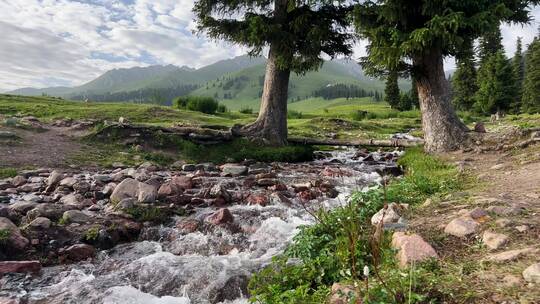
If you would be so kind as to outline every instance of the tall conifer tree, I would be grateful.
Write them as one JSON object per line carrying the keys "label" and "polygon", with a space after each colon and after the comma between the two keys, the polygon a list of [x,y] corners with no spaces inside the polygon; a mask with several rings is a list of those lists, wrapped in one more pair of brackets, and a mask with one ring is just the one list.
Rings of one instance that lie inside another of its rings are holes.
{"label": "tall conifer tree", "polygon": [[518,37],[516,43],[516,50],[514,56],[512,60],[512,67],[516,84],[516,95],[512,104],[511,108],[513,112],[519,112],[521,107],[521,103],[523,90],[523,83],[525,72],[524,60],[523,56],[522,45],[522,41],[521,37]]}
{"label": "tall conifer tree", "polygon": [[196,0],[194,8],[199,31],[206,33],[212,38],[225,40],[248,47],[251,55],[260,55],[265,47],[269,48],[268,58],[259,115],[255,122],[239,130],[240,133],[272,145],[282,145],[286,143],[287,133],[287,102],[290,72],[302,73],[319,68],[323,61],[322,53],[332,57],[339,55],[348,55],[352,53],[351,36],[347,30],[350,7],[343,3],[327,1],[287,0],[256,1],[248,0]]}
{"label": "tall conifer tree", "polygon": [[525,75],[523,85],[522,110],[523,112],[534,113],[540,112],[540,38],[536,37],[528,47],[525,58]]}
{"label": "tall conifer tree", "polygon": [[461,48],[464,42],[473,40],[484,35],[499,26],[500,22],[512,22],[525,23],[530,20],[528,8],[530,4],[539,4],[539,0],[504,0],[482,1],[472,0],[450,1],[416,0],[383,0],[379,1],[363,1],[358,3],[354,13],[356,29],[360,36],[369,40],[368,56],[361,61],[369,74],[377,74],[383,70],[405,70],[412,73],[417,81],[426,151],[445,151],[458,149],[467,138],[467,129],[457,116],[450,102],[449,86],[444,73],[443,62],[444,56],[453,55]]}
{"label": "tall conifer tree", "polygon": [[477,90],[477,84],[476,86],[477,76],[474,58],[474,49],[471,41],[467,42],[456,56],[457,64],[457,68],[452,77],[453,100],[452,101],[457,110],[467,111],[471,110],[475,101],[474,96]]}

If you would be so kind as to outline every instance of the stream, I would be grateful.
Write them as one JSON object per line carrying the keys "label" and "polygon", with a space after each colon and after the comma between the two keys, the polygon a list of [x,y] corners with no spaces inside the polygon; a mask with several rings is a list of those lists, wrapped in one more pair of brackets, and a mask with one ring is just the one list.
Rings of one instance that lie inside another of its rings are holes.
{"label": "stream", "polygon": [[[282,253],[298,231],[299,226],[313,224],[313,219],[299,202],[300,198],[292,197],[289,204],[271,202],[265,206],[258,205],[232,204],[226,206],[234,218],[234,225],[217,225],[210,228],[186,230],[184,225],[191,220],[202,221],[216,211],[216,207],[198,207],[188,216],[178,216],[170,224],[157,226],[146,226],[136,242],[121,244],[111,249],[100,251],[94,259],[67,265],[44,267],[39,275],[34,276],[21,274],[8,275],[3,278],[1,296],[20,298],[21,303],[67,303],[88,304],[92,303],[153,304],[186,304],[247,303],[247,283],[251,275],[269,263],[272,257]],[[381,171],[396,170],[395,161],[401,152],[368,153],[358,157],[356,149],[343,149],[321,154],[325,157],[311,162],[295,164],[281,163],[272,165],[270,170],[276,173],[280,182],[287,185],[323,180],[334,185],[338,193],[336,197],[321,196],[309,201],[309,208],[333,208],[344,204],[353,191],[363,190],[376,185],[381,179]],[[238,190],[245,177],[221,177],[212,177],[215,182],[231,184],[230,188]]]}

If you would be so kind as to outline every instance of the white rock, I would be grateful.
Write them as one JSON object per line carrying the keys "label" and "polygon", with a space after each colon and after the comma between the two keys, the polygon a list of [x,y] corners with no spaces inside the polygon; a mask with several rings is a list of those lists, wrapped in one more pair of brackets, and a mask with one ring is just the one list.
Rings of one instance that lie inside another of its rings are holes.
{"label": "white rock", "polygon": [[485,231],[482,238],[484,244],[490,249],[495,250],[500,248],[508,242],[508,238],[506,235],[492,232],[490,231]]}
{"label": "white rock", "polygon": [[468,218],[456,218],[447,225],[444,230],[445,233],[459,237],[465,237],[470,235],[476,233],[479,224],[472,219]]}
{"label": "white rock", "polygon": [[535,263],[524,270],[522,274],[524,278],[527,282],[536,283],[540,283],[540,263]]}

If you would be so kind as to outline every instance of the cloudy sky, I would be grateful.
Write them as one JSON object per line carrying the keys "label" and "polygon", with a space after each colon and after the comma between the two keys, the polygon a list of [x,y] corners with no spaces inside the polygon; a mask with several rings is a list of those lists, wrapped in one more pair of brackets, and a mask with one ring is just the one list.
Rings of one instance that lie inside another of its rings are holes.
{"label": "cloudy sky", "polygon": [[[193,34],[194,23],[191,11],[194,0],[9,0],[0,0],[0,32],[2,36],[0,46],[0,92],[22,87],[70,86],[81,84],[94,78],[108,70],[115,68],[161,64],[187,65],[193,67],[199,67],[224,59],[244,54],[245,49],[222,42],[215,42]],[[536,20],[529,26],[503,26],[502,30],[507,53],[514,53],[516,36],[522,36],[525,43],[529,43],[535,35],[540,19],[540,8],[532,10]],[[356,48],[356,57],[363,53],[364,46],[361,42]]]}

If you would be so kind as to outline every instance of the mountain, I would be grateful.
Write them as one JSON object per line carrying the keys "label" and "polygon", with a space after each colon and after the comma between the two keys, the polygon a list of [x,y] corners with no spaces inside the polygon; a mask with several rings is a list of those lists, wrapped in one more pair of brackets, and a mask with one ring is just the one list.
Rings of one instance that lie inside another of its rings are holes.
{"label": "mountain", "polygon": [[[250,57],[245,55],[230,59],[224,60],[196,69],[185,67],[178,67],[173,65],[138,67],[110,70],[92,81],[73,88],[58,87],[39,89],[29,88],[19,89],[7,93],[23,95],[40,95],[44,94],[79,100],[86,99],[97,101],[127,101],[169,104],[174,97],[188,94],[197,95],[212,96],[221,100],[233,110],[247,103],[255,108],[262,93],[264,78],[266,58],[262,57]],[[304,75],[291,74],[289,93],[290,102],[310,97],[316,91],[339,84],[359,88],[369,93],[380,92],[384,91],[384,83],[378,79],[367,77],[360,66],[355,61],[344,59],[337,59],[330,61],[326,61],[318,71],[309,72]],[[400,86],[407,91],[410,85],[407,81],[401,81]]]}
{"label": "mountain", "polygon": [[179,67],[172,65],[163,66],[159,65],[144,67],[139,67],[115,69],[108,71],[97,78],[89,82],[82,85],[70,88],[66,87],[54,87],[38,89],[34,88],[23,88],[7,92],[8,94],[12,94],[33,96],[45,94],[53,96],[59,96],[68,98],[110,93],[128,92],[138,90],[156,88],[154,89],[169,88],[180,86],[201,84],[214,79],[228,73],[234,72],[255,65],[259,65],[265,62],[264,57],[251,57],[244,55],[230,59],[222,60],[199,69],[195,69],[188,67]]}

